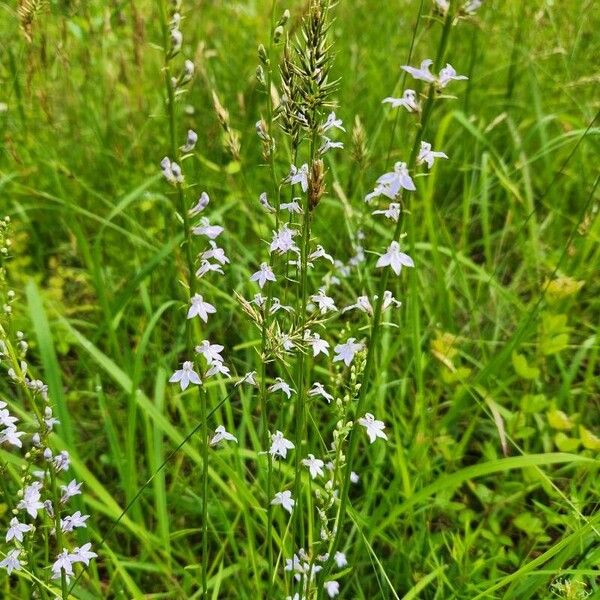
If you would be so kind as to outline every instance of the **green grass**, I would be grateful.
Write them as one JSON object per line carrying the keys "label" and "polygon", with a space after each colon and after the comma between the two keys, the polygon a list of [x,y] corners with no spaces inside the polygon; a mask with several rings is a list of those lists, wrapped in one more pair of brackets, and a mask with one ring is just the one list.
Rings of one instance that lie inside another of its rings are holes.
{"label": "green grass", "polygon": [[[593,0],[520,2],[488,0],[476,19],[452,28],[446,57],[469,81],[447,89],[457,97],[436,104],[425,137],[450,157],[419,178],[402,224],[418,268],[388,282],[403,308],[385,316],[364,405],[386,424],[390,443],[367,446],[360,437],[354,467],[362,479],[350,489],[347,518],[340,541],[351,568],[338,573],[342,599],[579,598],[578,586],[600,599],[599,451],[600,405],[598,322],[600,100],[597,92],[600,14]],[[264,426],[257,392],[211,379],[204,387],[210,430],[222,423],[240,442],[209,454],[207,498],[203,493],[202,400],[195,392],[182,393],[166,381],[186,353],[186,260],[177,194],[160,179],[158,163],[173,147],[164,100],[162,34],[157,1],[51,0],[32,21],[30,43],[20,28],[13,2],[0,2],[0,99],[9,109],[0,113],[0,213],[10,215],[14,229],[10,281],[18,295],[13,328],[28,332],[31,370],[47,382],[60,422],[53,445],[70,450],[75,476],[85,484],[77,508],[92,515],[88,530],[100,557],[74,588],[76,598],[201,598],[201,569],[205,557],[210,598],[283,598],[293,593],[282,566],[297,548],[298,532],[282,510],[268,510]],[[225,247],[232,263],[223,278],[201,282],[220,313],[203,328],[201,336],[222,345],[235,373],[260,369],[261,332],[242,314],[234,291],[250,299],[256,291],[247,279],[264,257],[270,227],[256,200],[272,184],[254,125],[269,109],[255,78],[257,44],[268,44],[271,1],[184,1],[184,50],[196,63],[196,76],[175,112],[177,140],[191,127],[200,134],[196,153],[184,163],[191,199],[205,189],[211,194],[210,219],[226,225]],[[332,255],[347,260],[353,253],[351,237],[364,228],[367,250],[379,251],[389,243],[391,229],[361,201],[379,175],[408,157],[417,131],[410,115],[385,108],[380,101],[409,85],[399,67],[435,55],[442,29],[428,1],[342,0],[333,10],[334,75],[340,79],[335,108],[348,130],[345,152],[326,154],[327,192],[315,212],[312,233]],[[333,409],[312,403],[306,409],[307,451],[321,452],[330,442],[336,419]],[[363,266],[338,289],[337,306],[351,305],[359,294],[375,294],[381,272]],[[240,160],[231,157],[213,106],[212,92],[216,92],[242,142]],[[369,336],[366,316],[351,314],[333,325],[336,339]],[[269,428],[294,432],[296,413],[280,399],[270,402]],[[363,122],[368,153],[362,164],[349,157],[355,115]],[[0,573],[0,596],[29,598],[28,582]],[[313,379],[332,377],[343,394],[349,389],[348,376],[316,364]],[[276,15],[289,8],[294,32],[307,2],[277,3]],[[274,465],[274,478],[292,483],[294,460]],[[306,514],[304,536],[318,538],[318,519]],[[275,584],[269,585],[268,531],[272,537]],[[283,304],[295,304],[296,287],[278,291]],[[282,174],[290,168],[284,151],[273,166]],[[7,476],[18,480],[18,458],[11,460]],[[2,366],[1,398],[11,394]],[[558,580],[572,582],[573,592],[552,587]],[[309,507],[312,497],[306,484],[302,502]],[[318,277],[310,273],[309,290],[318,288]]]}

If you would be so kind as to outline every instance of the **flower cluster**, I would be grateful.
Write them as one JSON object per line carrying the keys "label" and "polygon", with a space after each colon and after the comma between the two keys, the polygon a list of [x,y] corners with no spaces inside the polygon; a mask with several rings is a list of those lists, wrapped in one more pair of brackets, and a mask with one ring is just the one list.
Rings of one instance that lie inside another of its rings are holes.
{"label": "flower cluster", "polygon": [[[13,386],[22,392],[13,396],[26,398],[28,405],[23,408],[30,413],[30,418],[20,421],[11,410],[11,402],[0,400],[0,446],[7,450],[11,448],[24,452],[21,464],[21,473],[18,479],[11,476],[11,471],[6,464],[0,463],[0,471],[4,480],[2,502],[10,507],[10,519],[6,526],[5,542],[9,546],[1,552],[0,567],[9,573],[24,571],[35,576],[31,578],[34,589],[39,584],[48,585],[48,578],[59,581],[64,586],[74,574],[76,565],[88,566],[97,555],[89,542],[77,547],[72,539],[74,530],[86,527],[89,516],[78,510],[70,510],[71,499],[82,494],[81,483],[67,476],[70,466],[70,456],[66,450],[55,453],[50,445],[50,436],[59,421],[54,415],[46,383],[31,376],[27,356],[29,346],[24,334],[18,330],[14,339],[7,333],[12,329],[11,320],[17,293],[7,287],[5,264],[0,264],[0,293],[4,294],[2,315],[0,319],[0,359]],[[10,241],[8,234],[10,221],[7,217],[0,222],[0,249],[3,259],[9,255]],[[55,555],[49,571],[39,562],[44,560],[36,549],[45,547]]]}

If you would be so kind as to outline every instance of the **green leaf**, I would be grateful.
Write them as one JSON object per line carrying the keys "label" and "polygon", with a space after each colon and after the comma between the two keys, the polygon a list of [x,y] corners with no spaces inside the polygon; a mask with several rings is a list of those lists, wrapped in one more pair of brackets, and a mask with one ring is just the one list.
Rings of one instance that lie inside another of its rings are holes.
{"label": "green leaf", "polygon": [[540,370],[536,367],[532,367],[528,364],[527,359],[523,355],[513,352],[512,355],[512,363],[516,373],[521,377],[528,380],[534,380],[538,378],[540,374]]}

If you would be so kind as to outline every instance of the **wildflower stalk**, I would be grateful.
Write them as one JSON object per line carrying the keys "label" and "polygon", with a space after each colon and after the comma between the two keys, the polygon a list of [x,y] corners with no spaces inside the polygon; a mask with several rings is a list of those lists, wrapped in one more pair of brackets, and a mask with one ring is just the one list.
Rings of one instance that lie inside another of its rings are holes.
{"label": "wildflower stalk", "polygon": [[[202,598],[206,599],[208,595],[208,454],[209,450],[208,431],[208,400],[207,395],[202,386],[198,386],[198,394],[200,402],[200,418],[202,425],[200,433],[202,444],[202,458],[203,466],[201,486],[202,494],[202,543],[201,580]],[[164,62],[163,66],[166,97],[165,105],[169,124],[170,155],[177,164],[181,164],[181,151],[177,143],[177,126],[175,104],[175,88],[173,81],[171,66],[172,55],[168,12],[164,0],[160,0],[159,5],[163,43]],[[180,213],[184,230],[184,237],[182,243],[187,274],[188,298],[192,298],[196,294],[197,284],[195,273],[195,265],[192,244],[192,231],[183,183],[179,181],[175,184],[178,208]],[[188,349],[193,348],[194,324],[190,319],[186,319],[186,345]]]}
{"label": "wildflower stalk", "polygon": [[[363,384],[360,389],[354,413],[355,418],[349,437],[348,448],[340,498],[340,504],[336,518],[334,538],[329,548],[328,557],[321,572],[322,580],[326,580],[333,564],[333,557],[340,546],[348,505],[352,469],[359,441],[357,417],[365,412],[369,388],[366,383],[371,382],[376,360],[378,342],[381,334],[382,310],[384,294],[388,284],[390,270],[385,268],[380,277],[365,365],[362,378]],[[420,327],[418,309],[416,301],[417,295],[416,290],[417,280],[415,276],[411,280],[411,292],[413,299],[411,311],[413,350],[415,357],[417,386],[419,394],[419,402],[423,404],[422,399],[423,381],[419,355],[420,351]],[[421,120],[415,136],[407,166],[409,172],[415,167],[421,142],[431,116],[436,94],[435,87],[431,85],[423,108]],[[448,10],[444,23],[434,62],[437,69],[444,58],[454,17]],[[403,209],[397,221],[391,241],[399,241],[403,226],[405,210]],[[318,600],[323,599],[324,589],[320,585],[317,596]],[[411,227],[411,244],[414,248],[414,227]],[[424,426],[424,416],[420,425]]]}

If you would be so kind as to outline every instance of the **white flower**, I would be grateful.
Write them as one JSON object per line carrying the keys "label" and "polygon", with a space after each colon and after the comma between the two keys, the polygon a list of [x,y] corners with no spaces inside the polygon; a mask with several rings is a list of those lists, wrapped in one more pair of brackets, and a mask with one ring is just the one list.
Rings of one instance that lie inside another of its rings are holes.
{"label": "white flower", "polygon": [[208,319],[208,315],[216,313],[216,309],[213,305],[209,303],[204,301],[203,296],[199,294],[194,294],[190,301],[190,307],[187,314],[188,320],[197,316],[206,323]]}
{"label": "white flower", "polygon": [[40,491],[42,486],[41,482],[35,482],[25,488],[23,492],[23,497],[17,505],[17,509],[25,510],[34,520],[37,516],[38,511],[43,509],[45,505],[40,501],[41,495]]}
{"label": "white flower", "polygon": [[299,253],[299,249],[292,239],[298,234],[295,230],[289,229],[288,225],[284,224],[282,228],[277,232],[273,232],[273,238],[270,244],[270,253],[276,252],[280,254],[283,254],[289,251]]}
{"label": "white flower", "polygon": [[18,557],[22,551],[19,549],[13,549],[7,553],[5,558],[0,562],[0,568],[5,568],[9,576],[13,570],[18,570],[22,567]]}
{"label": "white flower", "polygon": [[269,310],[270,314],[275,314],[278,310],[283,310],[289,313],[294,311],[293,307],[286,305],[282,305],[280,299],[273,296],[271,306]]}
{"label": "white flower", "polygon": [[72,562],[80,562],[85,564],[86,566],[89,565],[90,560],[98,556],[95,552],[91,551],[91,543],[88,542],[82,546],[74,548],[74,549],[70,556]]}
{"label": "white flower", "polygon": [[207,340],[203,340],[200,344],[195,347],[195,351],[203,356],[210,365],[214,362],[224,362],[221,353],[225,347],[218,344],[212,344]]}
{"label": "white flower", "polygon": [[205,374],[206,378],[210,378],[218,373],[229,377],[230,373],[230,369],[220,361],[215,361],[214,360]]}
{"label": "white flower", "polygon": [[22,443],[20,439],[25,433],[17,431],[16,427],[12,426],[6,428],[0,432],[0,444],[5,443],[21,448],[22,447]]}
{"label": "white flower", "polygon": [[336,128],[344,132],[346,131],[343,125],[343,121],[337,118],[335,112],[332,111],[328,116],[326,121],[322,126],[322,131],[325,132],[333,128]]}
{"label": "white flower", "polygon": [[276,493],[275,496],[271,502],[272,505],[280,505],[287,511],[292,514],[293,509],[295,502],[292,496],[291,491],[287,490],[285,491]]}
{"label": "white flower", "polygon": [[3,425],[8,428],[14,428],[16,423],[19,419],[11,415],[7,409],[4,409],[5,403],[2,403],[2,408],[0,411],[0,425]]}
{"label": "white flower", "polygon": [[318,476],[324,476],[323,465],[324,467],[324,461],[315,457],[313,454],[308,454],[308,458],[302,460],[302,464],[309,469],[310,475],[313,480]]}
{"label": "white flower", "polygon": [[370,315],[373,315],[373,309],[371,304],[367,296],[359,296],[355,304],[345,307],[342,312],[346,312],[347,311],[355,308]]}
{"label": "white flower", "polygon": [[380,214],[384,215],[385,217],[397,222],[400,216],[401,208],[399,203],[391,202],[386,210],[376,210],[372,212],[373,215]]}
{"label": "white flower", "polygon": [[312,387],[308,392],[308,396],[321,396],[326,399],[329,404],[333,400],[333,396],[326,391],[323,385],[319,382],[315,382]]}
{"label": "white flower", "polygon": [[383,195],[394,201],[401,189],[412,191],[416,190],[414,183],[408,171],[406,163],[398,162],[394,164],[394,171],[386,173],[378,178],[375,190],[365,196],[365,202],[369,203],[374,198]]}
{"label": "white flower", "polygon": [[403,70],[411,75],[415,79],[424,81],[429,83],[433,83],[436,79],[434,75],[430,72],[430,68],[433,64],[433,60],[427,59],[423,60],[419,68],[412,67],[407,65],[401,66]]}
{"label": "white flower", "polygon": [[432,147],[430,143],[422,141],[417,159],[418,164],[426,163],[427,166],[430,170],[433,165],[436,158],[442,158],[447,159],[448,157],[444,152],[432,151]]}
{"label": "white flower", "polygon": [[333,598],[339,594],[339,583],[336,581],[328,581],[324,583],[324,587],[327,593],[330,598]]}
{"label": "white flower", "polygon": [[267,263],[263,262],[260,266],[259,271],[255,272],[250,278],[250,281],[257,281],[261,290],[268,281],[276,282],[276,278],[271,267]]}
{"label": "white flower", "polygon": [[275,392],[281,390],[286,395],[288,399],[290,398],[292,393],[295,393],[295,390],[292,389],[287,382],[286,382],[281,378],[277,377],[275,383],[266,389],[270,392]]}
{"label": "white flower", "polygon": [[225,229],[221,226],[215,225],[211,225],[207,218],[204,217],[200,220],[200,224],[197,226],[192,228],[192,232],[196,235],[201,236],[205,236],[212,240],[216,239]]}
{"label": "white flower", "polygon": [[334,560],[338,568],[343,568],[348,565],[346,556],[343,552],[337,551],[334,556]]}
{"label": "white flower", "polygon": [[198,137],[197,133],[190,129],[187,134],[186,144],[180,148],[183,153],[188,153],[192,151],[197,143]]}
{"label": "white flower", "polygon": [[370,441],[370,443],[374,443],[377,438],[381,438],[387,440],[387,436],[384,431],[385,426],[384,422],[380,420],[376,420],[374,416],[370,413],[366,413],[365,416],[358,419],[358,423],[365,428]]}
{"label": "white flower", "polygon": [[415,112],[421,109],[418,102],[417,96],[415,91],[411,89],[406,89],[403,94],[401,98],[388,97],[383,100],[383,103],[387,103],[391,104],[392,108],[397,108],[403,106],[409,112]]}
{"label": "white flower", "polygon": [[311,301],[317,304],[319,308],[321,314],[325,314],[329,311],[336,311],[337,309],[334,302],[332,298],[326,295],[324,288],[320,288],[317,294],[315,294],[310,297]]}
{"label": "white flower", "polygon": [[175,184],[183,182],[183,177],[181,169],[177,163],[171,161],[168,157],[164,157],[161,161],[160,165],[163,175],[168,182],[174,185]]}
{"label": "white flower", "polygon": [[449,0],[434,0],[434,2],[436,6],[443,15],[447,15],[446,14],[449,8]]}
{"label": "white flower", "polygon": [[379,258],[376,264],[376,268],[381,268],[386,266],[390,266],[396,275],[399,275],[403,266],[408,267],[414,267],[414,263],[411,257],[406,254],[401,252],[399,243],[395,241],[392,241],[386,253]]}
{"label": "white flower", "polygon": [[200,266],[195,273],[197,278],[201,278],[208,273],[212,272],[216,272],[222,275],[224,274],[224,272],[219,264],[215,263],[213,264],[206,260],[202,260]]}
{"label": "white flower", "polygon": [[6,543],[14,539],[22,543],[23,541],[23,534],[32,530],[32,526],[24,523],[20,523],[16,517],[13,517],[9,523],[9,527],[6,534]]}
{"label": "white flower", "polygon": [[440,87],[444,88],[453,80],[467,80],[469,77],[462,75],[457,75],[456,70],[448,62],[445,67],[440,70],[438,81]]}
{"label": "white flower", "polygon": [[350,480],[353,484],[357,484],[358,483],[360,478],[358,474],[356,472],[352,471],[350,475]]}
{"label": "white flower", "polygon": [[483,4],[482,0],[468,0],[465,4],[463,9],[466,13],[471,15],[475,13],[482,5]]}
{"label": "white flower", "polygon": [[271,434],[271,446],[268,452],[274,457],[279,456],[285,459],[287,456],[287,451],[295,448],[294,444],[289,440],[284,437],[281,431],[276,431],[275,434]]}
{"label": "white flower", "polygon": [[76,561],[72,555],[64,548],[63,551],[58,555],[56,560],[52,566],[52,579],[61,579],[61,571],[64,571],[67,577],[74,575],[73,570],[72,564]]}
{"label": "white flower", "polygon": [[247,373],[236,383],[236,387],[244,383],[246,383],[249,385],[257,386],[257,383],[255,378],[256,374],[256,371],[252,371]]}
{"label": "white flower", "polygon": [[346,366],[350,366],[354,358],[355,354],[363,349],[363,343],[356,343],[354,337],[350,337],[345,344],[338,344],[334,349],[335,353],[336,353],[333,359],[333,362],[343,361],[346,365]]}
{"label": "white flower", "polygon": [[299,170],[295,165],[291,165],[290,172],[288,176],[285,181],[291,185],[300,184],[303,192],[306,193],[308,189],[308,175],[309,171],[308,164],[304,163]]}
{"label": "white flower", "polygon": [[82,483],[77,483],[75,479],[74,479],[69,482],[69,484],[65,486],[61,486],[62,495],[61,500],[62,503],[66,503],[71,497],[81,494],[81,487]]}
{"label": "white flower", "polygon": [[268,193],[264,192],[260,194],[259,198],[259,202],[266,212],[270,212],[271,213],[276,212],[276,209],[269,203],[267,194]]}
{"label": "white flower", "polygon": [[223,441],[232,441],[237,443],[237,438],[233,435],[225,430],[224,426],[220,425],[215,429],[215,434],[210,441],[210,445],[214,446]]}
{"label": "white flower", "polygon": [[384,311],[392,305],[398,308],[402,306],[402,303],[394,298],[391,291],[385,290],[382,305],[382,309]]}
{"label": "white flower", "polygon": [[182,366],[182,369],[175,371],[168,381],[171,383],[179,383],[182,391],[186,389],[190,383],[197,385],[203,385],[199,376],[194,370],[192,361],[185,361]]}
{"label": "white flower", "polygon": [[70,532],[77,528],[86,528],[86,522],[89,518],[89,515],[82,515],[80,511],[77,511],[72,515],[67,516],[63,519],[61,519],[61,530],[64,532]]}
{"label": "white flower", "polygon": [[303,211],[300,205],[296,199],[295,199],[288,203],[280,203],[280,211],[287,210],[291,215],[292,213],[299,214],[303,214]]}
{"label": "white flower", "polygon": [[322,245],[317,245],[315,251],[312,252],[308,257],[309,260],[315,260],[319,258],[323,258],[329,261],[334,265],[334,260],[332,256],[326,253]]}
{"label": "white flower", "polygon": [[212,239],[209,243],[211,247],[209,250],[203,252],[199,257],[203,260],[208,260],[213,259],[222,265],[230,263],[229,258],[225,254],[224,250],[218,246]]}
{"label": "white flower", "polygon": [[329,354],[329,343],[325,340],[322,339],[318,333],[311,333],[307,331],[305,335],[305,340],[311,347],[313,351],[313,357],[317,356],[321,353],[328,356]]}
{"label": "white flower", "polygon": [[68,451],[63,450],[57,455],[53,458],[53,464],[57,471],[67,471],[70,467],[70,457]]}
{"label": "white flower", "polygon": [[329,149],[343,149],[344,147],[343,142],[336,142],[325,136],[323,136],[323,143],[319,149],[319,153],[322,155],[326,153]]}

